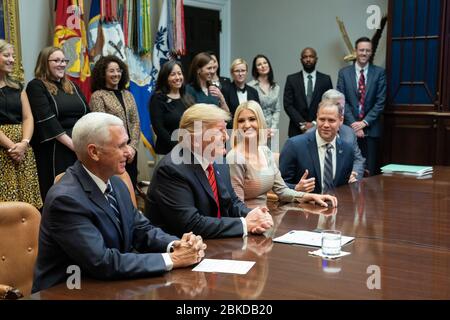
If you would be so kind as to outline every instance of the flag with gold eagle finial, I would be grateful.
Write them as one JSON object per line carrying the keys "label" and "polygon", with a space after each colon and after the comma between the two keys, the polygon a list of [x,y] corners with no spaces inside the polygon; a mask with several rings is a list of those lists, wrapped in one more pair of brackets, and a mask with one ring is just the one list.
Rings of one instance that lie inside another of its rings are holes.
{"label": "flag with gold eagle finial", "polygon": [[66,72],[70,79],[78,85],[88,101],[90,97],[90,71],[87,38],[85,24],[83,18],[83,0],[56,0],[56,25],[54,37],[54,46],[62,48],[67,59],[70,60],[66,68]]}

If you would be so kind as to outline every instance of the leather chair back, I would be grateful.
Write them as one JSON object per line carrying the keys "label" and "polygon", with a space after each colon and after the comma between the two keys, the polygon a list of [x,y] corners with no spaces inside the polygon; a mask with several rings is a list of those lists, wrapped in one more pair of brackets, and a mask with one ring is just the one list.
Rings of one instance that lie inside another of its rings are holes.
{"label": "leather chair back", "polygon": [[30,204],[22,202],[0,202],[0,284],[13,287],[17,289],[25,296],[30,295],[32,286],[34,268],[38,250],[38,242],[41,214],[35,207]]}

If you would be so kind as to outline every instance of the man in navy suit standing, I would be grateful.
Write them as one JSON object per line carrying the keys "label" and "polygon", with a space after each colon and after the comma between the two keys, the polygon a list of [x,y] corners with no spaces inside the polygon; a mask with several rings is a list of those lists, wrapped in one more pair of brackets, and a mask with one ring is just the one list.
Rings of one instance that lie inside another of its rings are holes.
{"label": "man in navy suit standing", "polygon": [[74,147],[78,160],[73,166],[69,167],[60,181],[49,190],[44,206],[39,235],[39,250],[34,275],[33,292],[42,290],[64,281],[71,275],[67,273],[69,266],[79,266],[82,275],[104,280],[141,277],[157,275],[175,268],[185,267],[199,262],[204,255],[206,247],[200,236],[196,236],[191,233],[183,235],[182,239],[172,236],[155,227],[133,206],[128,189],[123,181],[115,175],[124,173],[129,151],[127,144],[128,136],[122,120],[110,114],[93,112],[83,116],[74,126],[72,136]]}
{"label": "man in navy suit standing", "polygon": [[314,126],[317,112],[317,108],[321,100],[323,93],[328,90],[333,88],[330,76],[317,71],[316,64],[318,59],[317,54],[315,49],[308,47],[301,51],[301,62],[303,66],[303,70],[294,74],[288,75],[285,86],[283,102],[285,110],[290,119],[288,134],[291,137],[305,132]]}
{"label": "man in navy suit standing", "polygon": [[372,54],[372,44],[370,39],[366,37],[362,37],[357,40],[355,44],[356,52],[356,61],[354,65],[345,67],[339,71],[338,77],[337,90],[343,93],[346,101],[345,110],[345,124],[351,126],[358,138],[358,143],[360,147],[361,151],[367,162],[367,167],[371,175],[379,173],[379,153],[380,139],[382,132],[382,128],[380,118],[384,108],[386,97],[386,83],[385,70],[370,63],[370,58]]}
{"label": "man in navy suit standing", "polygon": [[224,163],[225,147],[225,142],[228,138],[226,123],[230,118],[229,113],[213,105],[203,104],[197,104],[188,108],[184,113],[180,121],[179,144],[160,161],[154,172],[150,186],[147,193],[148,205],[146,209],[146,214],[155,225],[170,233],[178,235],[191,231],[205,238],[216,238],[246,236],[249,232],[260,234],[273,227],[273,220],[265,208],[248,209],[239,199],[232,188],[228,165]]}
{"label": "man in navy suit standing", "polygon": [[280,170],[283,178],[290,188],[294,189],[300,180],[303,173],[308,169],[309,177],[315,178],[314,193],[332,193],[335,187],[349,183],[350,177],[352,172],[354,155],[353,146],[349,143],[340,139],[337,135],[343,119],[343,115],[342,106],[329,100],[325,100],[320,103],[317,115],[317,129],[291,138],[286,142],[280,156]]}

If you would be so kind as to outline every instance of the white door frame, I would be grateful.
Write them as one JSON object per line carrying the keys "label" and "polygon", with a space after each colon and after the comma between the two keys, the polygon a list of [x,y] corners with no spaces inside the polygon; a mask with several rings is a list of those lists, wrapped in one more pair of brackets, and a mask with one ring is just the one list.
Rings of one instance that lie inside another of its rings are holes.
{"label": "white door frame", "polygon": [[220,35],[220,63],[221,73],[225,76],[229,77],[229,72],[231,57],[230,58],[231,44],[230,38],[231,30],[231,0],[184,0],[184,5],[201,8],[208,9],[216,10],[220,12],[220,18],[222,22],[222,31]]}

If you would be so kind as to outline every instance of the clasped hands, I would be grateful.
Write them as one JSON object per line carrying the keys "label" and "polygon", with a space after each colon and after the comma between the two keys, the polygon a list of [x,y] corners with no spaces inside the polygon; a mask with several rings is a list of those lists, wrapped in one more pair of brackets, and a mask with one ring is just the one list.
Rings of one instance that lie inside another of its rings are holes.
{"label": "clasped hands", "polygon": [[169,254],[172,260],[174,268],[186,267],[199,262],[204,258],[207,245],[203,241],[202,237],[198,235],[196,236],[191,232],[183,234],[181,240],[174,241],[173,246],[173,252]]}
{"label": "clasped hands", "polygon": [[359,138],[364,138],[364,133],[363,129],[368,125],[363,121],[356,121],[352,123],[351,126],[354,131],[356,136]]}
{"label": "clasped hands", "polygon": [[23,160],[25,156],[26,151],[28,147],[28,145],[25,141],[21,141],[21,142],[16,143],[10,147],[7,151],[8,154],[14,161],[19,162]]}
{"label": "clasped hands", "polygon": [[257,234],[261,234],[273,227],[273,221],[272,217],[269,212],[268,208],[264,207],[256,207],[248,213],[245,219],[247,226],[247,232]]}

